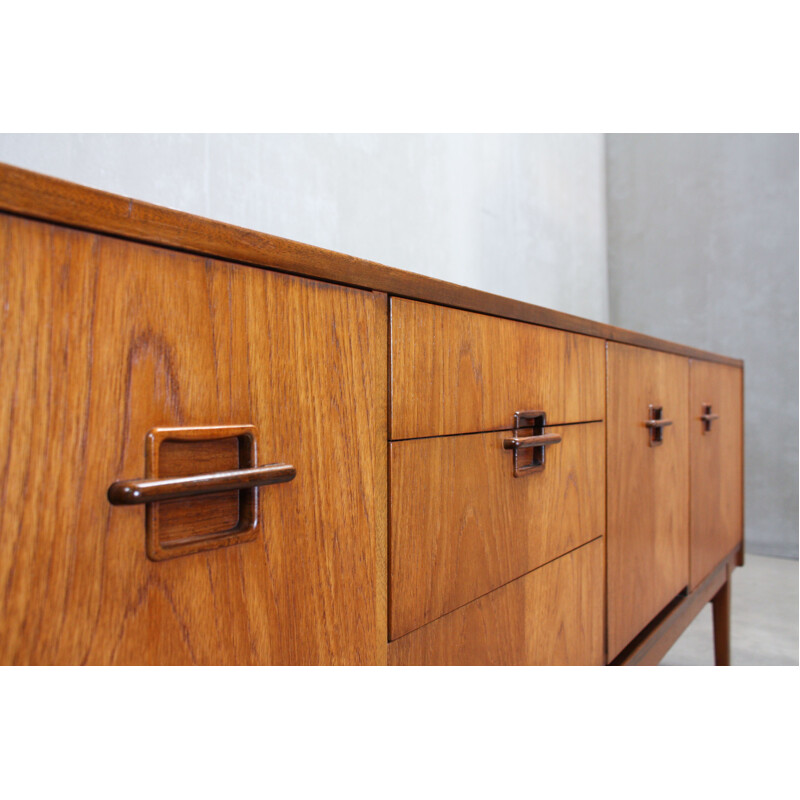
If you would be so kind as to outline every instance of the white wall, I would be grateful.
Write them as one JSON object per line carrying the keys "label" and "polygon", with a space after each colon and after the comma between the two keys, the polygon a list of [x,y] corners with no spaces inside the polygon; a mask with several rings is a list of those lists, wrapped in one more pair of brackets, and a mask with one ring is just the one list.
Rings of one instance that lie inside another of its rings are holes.
{"label": "white wall", "polygon": [[214,135],[0,134],[0,160],[97,188],[300,241],[600,321],[608,321],[604,144],[602,135],[467,135],[463,134],[381,135],[358,134],[336,135]]}
{"label": "white wall", "polygon": [[746,549],[767,555],[798,556],[798,138],[796,134],[662,134],[607,136],[608,237],[611,323],[745,360]]}

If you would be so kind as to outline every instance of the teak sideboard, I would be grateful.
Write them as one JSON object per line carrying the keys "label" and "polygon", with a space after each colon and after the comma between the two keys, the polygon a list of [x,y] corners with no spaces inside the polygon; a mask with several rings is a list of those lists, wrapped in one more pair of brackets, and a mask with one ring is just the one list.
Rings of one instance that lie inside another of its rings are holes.
{"label": "teak sideboard", "polygon": [[743,561],[743,362],[312,247],[67,183],[0,164],[0,376],[0,664],[656,664],[707,602],[713,602],[716,662],[729,664],[730,575]]}

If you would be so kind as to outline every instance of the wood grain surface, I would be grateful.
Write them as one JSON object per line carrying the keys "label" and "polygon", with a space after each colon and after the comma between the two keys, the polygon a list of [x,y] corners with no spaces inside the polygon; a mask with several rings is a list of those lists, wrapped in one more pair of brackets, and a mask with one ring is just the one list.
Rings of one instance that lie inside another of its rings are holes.
{"label": "wood grain surface", "polygon": [[[742,539],[743,502],[741,477],[743,466],[742,419],[742,371],[738,368],[692,360],[690,364],[690,398],[689,402],[691,501],[690,528],[691,554],[691,587],[696,586]],[[713,412],[720,418],[713,421],[707,433],[700,417],[706,404],[711,404]]]}
{"label": "wood grain surface", "polygon": [[[157,545],[201,539],[209,535],[227,531],[235,531],[242,521],[243,514],[252,523],[255,513],[249,514],[242,506],[255,505],[253,490],[243,492],[235,490],[151,504],[153,530],[152,535]],[[159,437],[154,447],[154,462],[153,476],[162,478],[195,475],[232,470],[256,464],[241,464],[239,437],[235,435],[222,438],[187,441]]]}
{"label": "wood grain surface", "polygon": [[716,666],[731,666],[730,650],[731,589],[730,576],[730,570],[728,570],[728,579],[715,595],[712,600],[715,662]]}
{"label": "wood grain surface", "polygon": [[391,570],[390,632],[392,640],[605,533],[604,423],[559,426],[551,430],[562,435],[562,443],[548,447],[545,469],[518,478],[513,475],[512,452],[503,449],[503,439],[511,434],[501,432],[392,442],[390,446],[391,504],[390,516]]}
{"label": "wood grain surface", "polygon": [[599,665],[603,663],[603,612],[604,548],[602,539],[598,539],[389,644],[389,664],[394,665]]}
{"label": "wood grain surface", "polygon": [[[689,483],[688,360],[682,357],[609,342],[608,347],[607,463],[608,656],[611,660],[689,583]],[[650,404],[663,406],[663,419],[671,419],[674,424],[664,429],[663,444],[651,448],[646,422]]]}
{"label": "wood grain surface", "polygon": [[[249,664],[374,663],[385,658],[385,607],[379,609],[380,529],[386,490],[386,462],[376,455],[385,444],[386,296],[214,261],[0,214],[0,312],[2,319],[0,409],[0,664]],[[261,489],[259,535],[254,542],[156,563],[145,557],[144,507],[111,507],[105,494],[112,481],[144,475],[144,437],[153,426],[256,425],[259,457],[266,462],[288,461],[298,468],[295,481]]]}
{"label": "wood grain surface", "polygon": [[548,425],[605,419],[604,343],[599,339],[410,300],[391,299],[391,439],[398,439],[497,430],[513,426],[516,411],[538,410],[546,412]]}
{"label": "wood grain surface", "polygon": [[346,255],[93,189],[5,164],[0,164],[0,209],[26,216],[252,265],[282,270],[320,279],[479,312],[698,358],[741,366],[741,361],[534,305],[465,287]]}
{"label": "wood grain surface", "polygon": [[731,573],[739,559],[739,547],[731,553],[689,594],[680,596],[624,649],[612,663],[617,666],[657,666],[682,634],[707,604],[713,600],[723,586],[729,581]]}

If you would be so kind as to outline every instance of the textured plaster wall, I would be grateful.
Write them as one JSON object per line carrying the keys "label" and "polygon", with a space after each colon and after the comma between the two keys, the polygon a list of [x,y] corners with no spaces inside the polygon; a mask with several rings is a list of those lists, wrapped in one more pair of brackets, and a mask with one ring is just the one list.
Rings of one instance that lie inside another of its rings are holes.
{"label": "textured plaster wall", "polygon": [[355,134],[265,135],[217,134],[204,135],[0,134],[0,160],[120,194],[358,256],[401,268],[601,321],[608,320],[603,135],[466,135],[462,134],[382,135]]}
{"label": "textured plaster wall", "polygon": [[610,313],[612,324],[745,359],[746,536],[749,550],[764,554],[798,557],[798,135],[747,134],[607,135],[607,192]]}

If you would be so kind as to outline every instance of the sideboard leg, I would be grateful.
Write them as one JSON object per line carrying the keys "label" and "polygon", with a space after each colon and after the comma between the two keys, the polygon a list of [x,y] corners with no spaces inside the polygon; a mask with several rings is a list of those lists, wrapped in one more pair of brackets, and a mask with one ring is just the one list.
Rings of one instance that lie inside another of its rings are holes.
{"label": "sideboard leg", "polygon": [[717,666],[730,666],[730,577],[712,599],[714,636],[715,662]]}

